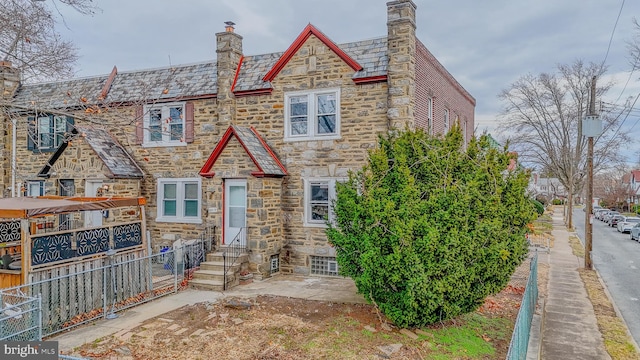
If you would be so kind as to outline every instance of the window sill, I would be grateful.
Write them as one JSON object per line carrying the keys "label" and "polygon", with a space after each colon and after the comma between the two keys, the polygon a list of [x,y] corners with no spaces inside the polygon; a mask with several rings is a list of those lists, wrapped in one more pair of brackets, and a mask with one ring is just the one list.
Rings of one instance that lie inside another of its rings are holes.
{"label": "window sill", "polygon": [[310,223],[305,221],[303,225],[304,227],[319,228],[329,228],[327,227],[329,226],[324,223]]}
{"label": "window sill", "polygon": [[320,141],[333,140],[337,140],[341,139],[341,137],[338,133],[338,135],[325,136],[307,137],[286,137],[284,138],[284,142],[292,142],[311,141]]}
{"label": "window sill", "polygon": [[201,218],[174,218],[162,217],[158,217],[154,220],[159,223],[183,223],[198,224],[202,224],[203,222]]}
{"label": "window sill", "polygon": [[177,141],[175,142],[151,142],[143,143],[142,146],[144,148],[165,147],[176,147],[187,146],[187,142]]}

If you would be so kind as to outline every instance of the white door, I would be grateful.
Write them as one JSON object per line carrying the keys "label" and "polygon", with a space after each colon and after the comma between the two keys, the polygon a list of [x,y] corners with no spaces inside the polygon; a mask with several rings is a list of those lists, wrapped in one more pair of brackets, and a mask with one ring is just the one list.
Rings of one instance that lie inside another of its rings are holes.
{"label": "white door", "polygon": [[246,180],[226,180],[225,183],[224,220],[224,244],[230,244],[239,233],[240,245],[245,246],[246,244],[246,238],[245,234],[240,234],[241,230],[246,227],[246,210],[247,206],[246,185]]}
{"label": "white door", "polygon": [[[94,211],[85,211],[85,227],[97,227],[102,226],[102,221],[103,219],[101,211],[98,210]],[[102,187],[102,181],[86,181],[85,186],[85,196],[90,197],[96,197],[99,189]]]}

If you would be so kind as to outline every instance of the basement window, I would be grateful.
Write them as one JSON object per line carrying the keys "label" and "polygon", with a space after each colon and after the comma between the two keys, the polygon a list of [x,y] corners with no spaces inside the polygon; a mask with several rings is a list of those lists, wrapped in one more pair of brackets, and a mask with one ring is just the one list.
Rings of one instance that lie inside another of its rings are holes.
{"label": "basement window", "polygon": [[270,256],[270,274],[274,274],[279,272],[280,271],[279,266],[279,255],[277,254]]}
{"label": "basement window", "polygon": [[335,257],[314,256],[310,256],[311,263],[311,267],[310,272],[312,275],[331,276],[338,276],[338,265]]}

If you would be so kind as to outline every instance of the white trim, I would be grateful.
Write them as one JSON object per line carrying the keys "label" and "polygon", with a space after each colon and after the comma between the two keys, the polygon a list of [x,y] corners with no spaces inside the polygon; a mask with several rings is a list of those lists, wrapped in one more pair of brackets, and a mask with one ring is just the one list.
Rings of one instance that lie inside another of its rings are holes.
{"label": "white trim", "polygon": [[[201,178],[158,178],[157,183],[156,203],[157,213],[156,222],[170,222],[187,223],[202,224],[202,189]],[[179,215],[184,213],[184,185],[188,183],[193,183],[197,184],[198,190],[198,197],[197,216],[189,216]],[[166,216],[162,215],[164,211],[163,205],[164,203],[164,196],[163,185],[165,184],[176,184],[176,216]]]}
{"label": "white trim", "polygon": [[[143,109],[144,116],[143,121],[143,140],[142,147],[163,147],[188,146],[185,140],[186,132],[186,102],[172,102],[170,103],[161,103],[149,105],[145,105]],[[182,133],[179,140],[170,140],[170,133],[167,129],[169,125],[165,120],[169,118],[170,112],[169,107],[181,107],[182,109],[181,115],[182,125]],[[163,128],[162,131],[162,140],[158,141],[150,141],[150,118],[151,110],[161,109],[161,121],[160,123]]]}
{"label": "white trim", "polygon": [[[224,219],[223,238],[224,245],[231,243],[237,235],[242,232],[242,228],[246,228],[247,224],[248,198],[248,187],[246,179],[224,179],[224,188],[225,196],[224,194],[223,215]],[[244,190],[244,200],[243,198],[244,213],[243,226],[239,227],[230,227],[230,207],[240,208],[240,205],[231,205],[230,190],[231,186],[241,186]],[[246,232],[244,237],[240,237],[241,245],[246,245]]]}
{"label": "white trim", "polygon": [[[29,180],[27,181],[26,182],[26,196],[29,197],[34,197],[41,196],[45,194],[45,182],[42,180]],[[34,195],[32,190],[34,190],[31,186],[37,187],[37,195]]]}
{"label": "white trim", "polygon": [[[341,92],[340,88],[329,88],[325,89],[321,89],[302,91],[289,92],[285,94],[284,103],[284,141],[330,140],[341,138],[340,132],[341,120],[340,112],[341,108],[340,102],[341,96]],[[318,133],[316,118],[317,112],[317,96],[322,95],[331,95],[332,94],[335,96],[336,106],[335,112],[336,120],[334,133],[324,135]],[[307,110],[307,135],[291,135],[290,108],[290,99],[298,96],[307,96],[308,105]]]}
{"label": "white trim", "polygon": [[326,220],[310,220],[311,212],[311,185],[315,183],[327,183],[328,187],[328,213],[329,221],[333,222],[335,220],[332,207],[336,197],[336,192],[335,188],[336,182],[344,181],[344,178],[315,177],[313,178],[303,178],[304,190],[304,195],[303,204],[304,206],[303,223],[305,227],[312,227],[327,228]]}

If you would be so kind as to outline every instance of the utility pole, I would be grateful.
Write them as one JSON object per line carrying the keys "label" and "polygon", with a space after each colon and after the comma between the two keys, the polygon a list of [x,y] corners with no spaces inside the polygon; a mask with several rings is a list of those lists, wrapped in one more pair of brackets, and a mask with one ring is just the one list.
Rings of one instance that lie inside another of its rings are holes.
{"label": "utility pole", "polygon": [[592,237],[593,233],[592,229],[593,217],[592,211],[593,207],[593,167],[594,145],[594,137],[599,136],[602,130],[602,123],[598,115],[596,115],[595,108],[596,84],[596,76],[592,77],[589,111],[589,115],[586,116],[582,123],[583,133],[588,139],[587,170],[587,192],[585,218],[585,269],[593,269],[591,254],[592,250]]}

